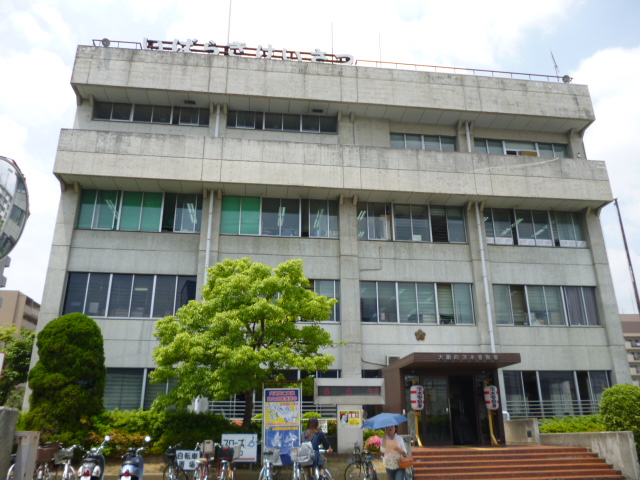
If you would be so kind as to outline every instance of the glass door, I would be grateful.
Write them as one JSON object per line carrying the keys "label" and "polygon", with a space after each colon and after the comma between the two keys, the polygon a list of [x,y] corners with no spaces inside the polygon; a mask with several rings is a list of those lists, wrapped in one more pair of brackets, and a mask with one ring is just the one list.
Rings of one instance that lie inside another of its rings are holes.
{"label": "glass door", "polygon": [[447,377],[426,377],[421,381],[425,391],[425,407],[422,412],[421,427],[421,437],[424,445],[452,445],[452,440],[450,410],[449,397],[449,387]]}

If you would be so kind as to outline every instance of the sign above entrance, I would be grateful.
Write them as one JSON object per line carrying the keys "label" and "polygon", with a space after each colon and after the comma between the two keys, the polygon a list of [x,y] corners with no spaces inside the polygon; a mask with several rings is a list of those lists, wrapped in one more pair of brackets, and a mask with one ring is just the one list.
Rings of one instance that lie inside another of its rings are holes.
{"label": "sign above entrance", "polygon": [[142,50],[156,50],[170,52],[205,53],[205,54],[252,58],[260,59],[320,63],[328,63],[346,65],[353,65],[355,61],[354,55],[342,53],[338,54],[328,53],[316,48],[314,52],[304,52],[296,50],[274,49],[270,44],[266,47],[259,45],[255,47],[249,47],[243,42],[232,42],[228,45],[219,45],[211,40],[204,43],[198,43],[198,39],[189,39],[182,41],[177,39],[170,41],[155,40],[144,38],[142,44]]}

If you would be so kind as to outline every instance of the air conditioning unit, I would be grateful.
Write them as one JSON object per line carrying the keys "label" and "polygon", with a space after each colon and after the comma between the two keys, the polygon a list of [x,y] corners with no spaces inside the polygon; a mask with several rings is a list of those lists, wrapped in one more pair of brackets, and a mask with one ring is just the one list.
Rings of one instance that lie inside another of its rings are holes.
{"label": "air conditioning unit", "polygon": [[400,359],[402,357],[398,356],[386,356],[386,364],[389,365],[394,362]]}

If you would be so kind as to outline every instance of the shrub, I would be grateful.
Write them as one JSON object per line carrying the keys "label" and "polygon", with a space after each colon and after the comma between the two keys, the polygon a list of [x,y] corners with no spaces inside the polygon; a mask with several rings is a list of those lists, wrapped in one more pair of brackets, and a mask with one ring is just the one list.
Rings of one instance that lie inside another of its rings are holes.
{"label": "shrub", "polygon": [[80,313],[71,313],[55,319],[46,325],[37,336],[36,344],[38,349],[39,360],[29,374],[29,385],[32,391],[30,402],[30,409],[26,417],[27,428],[41,431],[41,437],[45,442],[54,439],[69,444],[86,442],[89,432],[89,418],[103,411],[103,397],[106,375],[103,341],[101,330],[93,319]]}
{"label": "shrub", "polygon": [[620,384],[607,389],[603,392],[602,399],[600,404],[601,414],[604,426],[609,431],[630,431],[633,433],[638,453],[640,456],[640,387],[626,384]]}
{"label": "shrub", "polygon": [[602,422],[602,419],[600,415],[593,415],[589,416],[568,417],[556,418],[558,417],[547,418],[540,420],[540,433],[568,433],[591,432],[605,431],[606,430]]}
{"label": "shrub", "polygon": [[371,452],[378,452],[380,451],[381,443],[382,440],[380,436],[376,435],[371,435],[365,442],[365,449]]}

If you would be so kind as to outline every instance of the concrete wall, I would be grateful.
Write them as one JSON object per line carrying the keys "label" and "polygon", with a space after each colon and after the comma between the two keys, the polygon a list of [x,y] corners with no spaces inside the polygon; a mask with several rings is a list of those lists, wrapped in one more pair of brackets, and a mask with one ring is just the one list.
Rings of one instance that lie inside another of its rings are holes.
{"label": "concrete wall", "polygon": [[540,444],[545,445],[562,446],[585,447],[596,453],[608,463],[618,470],[630,480],[640,480],[640,468],[635,444],[632,432],[594,432],[588,433],[544,434],[540,434]]}
{"label": "concrete wall", "polygon": [[10,457],[14,441],[14,435],[19,415],[19,411],[16,409],[0,407],[0,470],[2,476],[4,477],[10,465]]}

